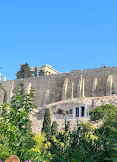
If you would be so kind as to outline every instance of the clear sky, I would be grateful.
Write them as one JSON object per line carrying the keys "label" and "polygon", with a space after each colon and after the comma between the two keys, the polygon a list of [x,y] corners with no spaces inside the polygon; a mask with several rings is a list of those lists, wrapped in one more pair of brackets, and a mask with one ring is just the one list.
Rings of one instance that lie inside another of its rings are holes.
{"label": "clear sky", "polygon": [[43,65],[48,64],[52,65],[52,67],[61,72],[68,72],[72,70],[81,69],[99,68],[102,67],[102,64],[106,66],[117,66],[117,0],[2,0],[0,3],[0,65],[2,68],[0,72],[9,79],[16,79],[15,75],[19,69],[21,64],[28,62],[30,66],[39,66]]}

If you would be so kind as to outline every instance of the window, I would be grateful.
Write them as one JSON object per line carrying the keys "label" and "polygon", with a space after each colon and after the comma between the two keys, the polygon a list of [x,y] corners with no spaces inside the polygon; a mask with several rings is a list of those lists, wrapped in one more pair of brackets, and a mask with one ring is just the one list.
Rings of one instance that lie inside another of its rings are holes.
{"label": "window", "polygon": [[76,107],[76,117],[79,117],[79,107]]}
{"label": "window", "polygon": [[85,116],[85,107],[83,105],[81,108],[81,117]]}
{"label": "window", "polygon": [[88,117],[88,116],[87,112],[88,114],[86,107],[86,105],[83,105],[79,106],[74,106],[73,109],[73,117],[75,118],[80,117],[78,118],[83,117]]}

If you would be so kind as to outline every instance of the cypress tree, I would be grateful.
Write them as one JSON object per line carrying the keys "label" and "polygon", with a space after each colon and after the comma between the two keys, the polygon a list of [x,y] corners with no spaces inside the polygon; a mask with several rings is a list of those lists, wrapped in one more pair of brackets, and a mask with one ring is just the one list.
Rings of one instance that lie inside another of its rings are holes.
{"label": "cypress tree", "polygon": [[51,135],[52,135],[56,136],[58,133],[58,125],[56,121],[53,121],[51,128]]}
{"label": "cypress tree", "polygon": [[26,64],[19,65],[21,66],[19,71],[18,71],[16,75],[17,79],[24,78],[28,78],[34,76],[31,74],[33,74],[31,70],[30,72],[30,68],[28,63],[24,63]]}
{"label": "cypress tree", "polygon": [[42,133],[45,132],[48,139],[51,135],[51,122],[50,113],[49,109],[46,109],[44,117],[43,125],[42,129]]}

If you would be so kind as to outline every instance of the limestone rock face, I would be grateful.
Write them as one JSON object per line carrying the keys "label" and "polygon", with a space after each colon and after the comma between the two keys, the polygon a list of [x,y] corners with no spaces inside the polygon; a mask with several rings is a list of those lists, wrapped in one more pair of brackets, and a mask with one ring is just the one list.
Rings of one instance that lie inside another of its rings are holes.
{"label": "limestone rock face", "polygon": [[[77,123],[85,122],[89,121],[90,117],[89,113],[90,111],[90,110],[94,109],[98,106],[101,106],[107,104],[112,104],[117,105],[117,96],[115,95],[110,95],[112,96],[97,97],[81,98],[66,100],[50,104],[46,105],[45,106],[41,108],[41,107],[36,110],[35,111],[34,113],[30,115],[30,119],[32,120],[32,128],[34,132],[41,133],[42,126],[44,114],[45,113],[45,109],[48,108],[50,109],[51,117],[52,121],[57,121],[58,125],[58,127],[59,131],[64,130],[65,122],[65,118],[69,123],[70,121],[70,129],[72,130],[77,129]],[[78,117],[74,117],[73,111],[74,107],[82,107],[80,106],[85,106],[86,109],[85,116],[81,117],[83,116]]]}

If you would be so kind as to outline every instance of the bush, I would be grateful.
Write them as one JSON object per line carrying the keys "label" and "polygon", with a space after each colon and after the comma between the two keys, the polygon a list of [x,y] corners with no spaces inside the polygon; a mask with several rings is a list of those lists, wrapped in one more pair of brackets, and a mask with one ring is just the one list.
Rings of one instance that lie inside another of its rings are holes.
{"label": "bush", "polygon": [[116,115],[117,113],[117,106],[109,104],[105,104],[107,105],[98,106],[96,109],[92,110],[91,110],[89,114],[90,114],[90,118],[93,122],[94,121],[105,118],[105,119],[113,115]]}

